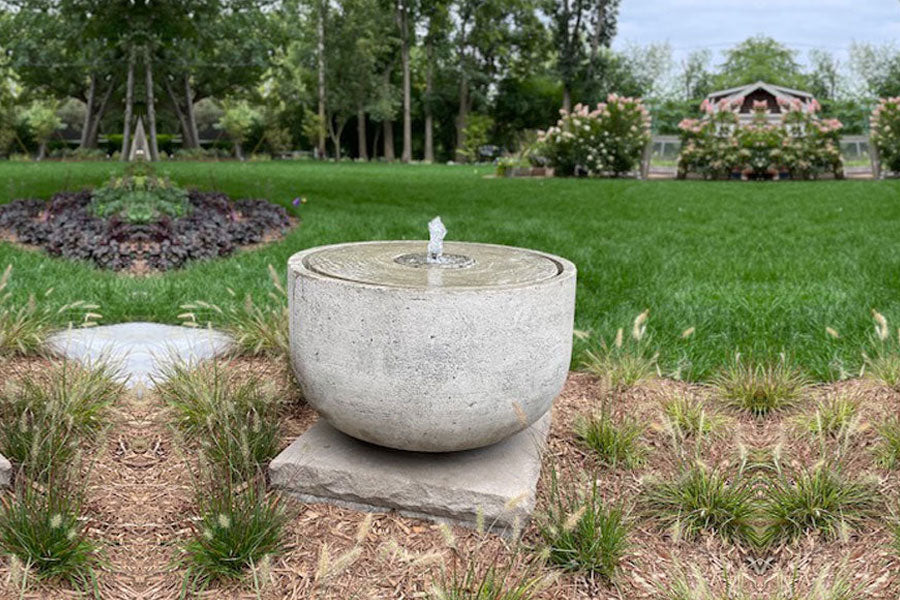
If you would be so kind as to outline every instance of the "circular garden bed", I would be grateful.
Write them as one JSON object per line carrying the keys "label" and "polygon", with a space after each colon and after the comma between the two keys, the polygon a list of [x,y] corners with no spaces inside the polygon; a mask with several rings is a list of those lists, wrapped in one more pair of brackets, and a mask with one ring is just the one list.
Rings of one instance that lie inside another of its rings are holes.
{"label": "circular garden bed", "polygon": [[230,255],[238,248],[278,239],[297,222],[283,207],[260,199],[232,200],[223,193],[181,189],[167,179],[155,175],[147,166],[139,168],[132,167],[123,175],[94,190],[56,193],[49,201],[34,199],[18,199],[0,207],[0,228],[12,242],[44,248],[51,255],[90,261],[102,268],[139,273],[179,268],[187,262]]}

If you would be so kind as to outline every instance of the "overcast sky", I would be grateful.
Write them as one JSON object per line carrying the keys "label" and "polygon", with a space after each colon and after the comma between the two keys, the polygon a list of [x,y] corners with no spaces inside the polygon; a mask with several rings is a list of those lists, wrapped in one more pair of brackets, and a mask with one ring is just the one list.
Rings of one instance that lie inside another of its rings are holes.
{"label": "overcast sky", "polygon": [[756,34],[768,35],[800,51],[803,56],[806,50],[815,47],[843,53],[852,42],[900,42],[900,0],[622,0],[619,22],[619,32],[614,47],[621,47],[630,42],[642,45],[669,41],[677,57],[703,46],[713,51],[718,60],[720,51]]}

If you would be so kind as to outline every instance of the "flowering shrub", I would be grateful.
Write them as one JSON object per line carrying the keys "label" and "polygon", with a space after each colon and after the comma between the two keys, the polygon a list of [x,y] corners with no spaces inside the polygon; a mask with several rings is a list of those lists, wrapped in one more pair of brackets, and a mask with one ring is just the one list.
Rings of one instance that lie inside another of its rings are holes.
{"label": "flowering shrub", "polygon": [[745,98],[725,99],[714,105],[705,100],[701,108],[707,115],[702,119],[686,119],[678,126],[682,131],[682,150],[679,160],[679,175],[683,177],[688,173],[696,173],[708,178],[725,178],[737,172],[748,178],[769,178],[785,172],[796,178],[811,178],[827,171],[838,177],[843,177],[842,160],[839,149],[839,134],[842,124],[836,120],[821,120],[816,116],[821,107],[815,100],[804,111],[799,100],[777,99],[783,110],[782,122],[775,124],[768,120],[768,106],[765,101],[754,102],[752,120],[743,124],[738,115]]}
{"label": "flowering shrub", "polygon": [[719,110],[715,111],[706,99],[701,108],[708,115],[704,120],[685,119],[678,125],[682,132],[682,151],[679,157],[679,173],[696,172],[710,178],[726,177],[744,161],[749,159],[749,153],[741,149],[735,132],[739,129],[739,119],[736,111],[744,101],[740,98],[740,104],[736,100],[733,106],[724,101],[719,104]]}
{"label": "flowering shrub", "polygon": [[900,173],[900,97],[882,99],[874,110],[871,119],[871,140],[878,150],[884,169]]}
{"label": "flowering shrub", "polygon": [[607,174],[616,176],[633,170],[640,160],[643,150],[650,140],[650,116],[641,99],[621,97],[612,93],[605,103],[599,103],[593,111],[588,106],[579,104],[570,112],[560,110],[561,117],[556,125],[545,132],[539,132],[536,153],[545,158],[549,167],[553,167],[557,175],[568,176],[581,176]]}

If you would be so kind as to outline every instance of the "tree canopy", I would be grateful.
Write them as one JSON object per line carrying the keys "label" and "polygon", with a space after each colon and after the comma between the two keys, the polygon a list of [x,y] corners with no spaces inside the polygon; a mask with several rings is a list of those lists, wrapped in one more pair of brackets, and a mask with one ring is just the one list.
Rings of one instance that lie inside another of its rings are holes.
{"label": "tree canopy", "polygon": [[[865,128],[865,112],[876,96],[900,95],[900,53],[892,46],[855,45],[848,61],[816,49],[805,56],[771,38],[758,35],[724,51],[719,61],[710,50],[693,51],[676,61],[668,44],[614,46],[621,0],[0,0],[0,154],[25,148],[77,146],[87,151],[102,145],[104,152],[126,155],[135,121],[143,118],[154,154],[162,151],[205,152],[224,146],[239,154],[313,149],[319,156],[390,159],[468,160],[473,157],[470,134],[513,152],[529,139],[529,133],[555,122],[560,107],[603,101],[609,93],[648,98],[658,131],[667,131],[695,111],[707,93],[760,80],[813,92],[833,114]],[[66,129],[54,129],[43,142],[24,115],[37,101],[65,112]]]}
{"label": "tree canopy", "polygon": [[763,81],[774,84],[798,89],[807,87],[809,80],[797,59],[797,52],[769,37],[757,36],[748,39],[725,52],[724,61],[716,78],[715,85],[722,89],[736,87],[758,81]]}

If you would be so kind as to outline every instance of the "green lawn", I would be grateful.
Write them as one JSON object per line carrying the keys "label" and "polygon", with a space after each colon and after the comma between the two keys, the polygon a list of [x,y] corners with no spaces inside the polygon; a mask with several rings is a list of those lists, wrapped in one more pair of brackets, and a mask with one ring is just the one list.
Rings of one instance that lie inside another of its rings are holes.
{"label": "green lawn", "polygon": [[[308,246],[352,240],[425,238],[427,220],[440,213],[450,231],[448,238],[531,247],[568,257],[579,266],[577,327],[611,336],[647,307],[651,310],[649,330],[667,371],[682,363],[687,377],[703,378],[739,350],[745,355],[770,358],[786,351],[818,378],[836,377],[841,363],[848,370],[859,370],[861,352],[870,344],[871,308],[882,310],[894,327],[900,326],[900,182],[833,182],[759,183],[599,180],[488,179],[486,168],[434,166],[224,162],[218,163],[172,163],[159,167],[184,185],[221,189],[233,196],[262,196],[284,204],[297,195],[307,196],[303,225],[282,242],[228,259],[204,263],[176,272],[139,280],[0,245],[0,264],[14,264],[13,293],[22,298],[52,286],[57,301],[90,300],[100,302],[106,322],[140,319],[176,322],[180,304],[197,299],[228,303],[227,286],[242,297],[250,291],[263,300],[268,289],[265,268],[270,262],[283,273],[286,260],[293,253]],[[105,179],[118,165],[110,163],[0,163],[1,197],[48,197],[54,190],[73,189]],[[826,325],[840,331],[840,340],[827,337]],[[697,332],[686,341],[680,335],[689,326]]]}

